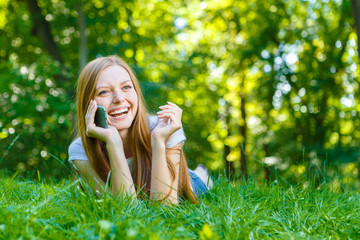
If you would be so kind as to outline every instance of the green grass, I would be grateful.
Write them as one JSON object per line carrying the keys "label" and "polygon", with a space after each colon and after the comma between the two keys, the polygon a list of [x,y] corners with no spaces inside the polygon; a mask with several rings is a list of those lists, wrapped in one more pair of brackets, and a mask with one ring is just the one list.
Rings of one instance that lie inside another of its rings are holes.
{"label": "green grass", "polygon": [[324,184],[319,190],[275,184],[268,186],[250,181],[234,185],[227,181],[221,180],[216,181],[215,186],[201,201],[197,206],[186,203],[177,206],[163,206],[140,201],[133,201],[127,198],[114,198],[108,195],[97,199],[80,191],[77,184],[69,180],[64,180],[59,183],[37,182],[24,179],[1,176],[0,181],[0,239],[199,239],[324,239],[360,239],[360,195],[354,191],[348,191],[344,193],[334,193]]}

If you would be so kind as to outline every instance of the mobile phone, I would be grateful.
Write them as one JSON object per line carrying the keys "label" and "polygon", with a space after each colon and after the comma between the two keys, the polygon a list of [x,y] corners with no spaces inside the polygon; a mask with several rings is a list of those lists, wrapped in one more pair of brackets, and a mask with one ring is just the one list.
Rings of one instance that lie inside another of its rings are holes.
{"label": "mobile phone", "polygon": [[104,107],[99,105],[97,106],[97,110],[95,114],[95,122],[96,126],[104,128],[108,128],[108,125],[106,115],[106,111]]}

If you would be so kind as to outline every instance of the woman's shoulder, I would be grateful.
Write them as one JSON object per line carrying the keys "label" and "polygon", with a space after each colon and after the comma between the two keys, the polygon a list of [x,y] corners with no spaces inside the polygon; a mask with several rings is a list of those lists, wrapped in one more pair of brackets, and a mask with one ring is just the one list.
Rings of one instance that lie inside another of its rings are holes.
{"label": "woman's shoulder", "polygon": [[80,147],[83,148],[82,141],[81,142],[81,137],[79,137],[77,138],[71,142],[70,147],[69,145],[69,150],[71,149],[73,149],[71,150],[76,149]]}
{"label": "woman's shoulder", "polygon": [[74,160],[88,160],[87,156],[86,154],[80,137],[78,137],[71,143],[68,149],[69,157],[69,161]]}

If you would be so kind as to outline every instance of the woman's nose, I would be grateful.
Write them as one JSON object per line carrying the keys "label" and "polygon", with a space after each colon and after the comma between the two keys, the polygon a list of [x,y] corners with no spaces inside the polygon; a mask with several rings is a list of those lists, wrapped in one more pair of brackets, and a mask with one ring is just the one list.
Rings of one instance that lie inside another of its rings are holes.
{"label": "woman's nose", "polygon": [[122,93],[119,91],[115,91],[113,97],[113,103],[120,103],[124,101],[124,98],[123,93]]}

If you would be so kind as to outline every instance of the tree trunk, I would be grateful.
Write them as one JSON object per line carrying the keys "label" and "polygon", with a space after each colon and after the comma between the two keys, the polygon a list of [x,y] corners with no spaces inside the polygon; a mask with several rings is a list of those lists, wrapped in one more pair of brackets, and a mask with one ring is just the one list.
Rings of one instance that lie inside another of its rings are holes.
{"label": "tree trunk", "polygon": [[86,17],[83,11],[82,2],[82,0],[78,0],[77,8],[78,12],[78,25],[80,34],[79,43],[79,73],[86,64],[88,60],[88,48],[87,44],[86,27]]}
{"label": "tree trunk", "polygon": [[[271,171],[269,166],[264,162],[265,178],[268,185],[270,183]],[[269,150],[269,146],[267,142],[265,145],[264,143],[264,154],[265,152],[264,161],[267,156],[268,156],[269,152],[268,154]]]}
{"label": "tree trunk", "polygon": [[358,55],[360,58],[360,0],[352,0],[352,4],[353,14],[355,21],[355,26],[358,38],[357,45],[358,43]]}
{"label": "tree trunk", "polygon": [[230,147],[227,145],[225,145],[224,150],[224,155],[226,171],[224,172],[226,172],[226,176],[229,180],[230,179],[233,177],[233,163],[227,160],[227,157],[230,153]]}
{"label": "tree trunk", "polygon": [[63,62],[61,58],[60,53],[56,45],[50,30],[50,26],[48,22],[46,21],[44,16],[42,15],[40,7],[38,5],[37,0],[26,0],[27,3],[33,20],[33,34],[39,37],[41,40],[46,50],[54,59],[58,61],[62,64]]}
{"label": "tree trunk", "polygon": [[[245,110],[246,100],[245,94],[243,91],[240,95],[241,104],[240,108],[241,112],[241,120],[240,129],[240,133],[243,139],[240,144],[241,153],[240,162],[240,176],[243,176],[247,181],[248,177],[247,167],[246,150],[246,144],[247,136],[246,132],[247,128],[246,119],[246,108]],[[242,79],[241,85],[240,89],[244,89],[245,85],[244,83],[246,79]]]}
{"label": "tree trunk", "polygon": [[[229,179],[234,178],[234,171],[233,162],[228,161],[227,158],[231,151],[230,146],[224,144],[224,155],[226,171],[226,177]],[[231,130],[230,121],[231,117],[230,112],[228,109],[230,108],[230,106],[227,102],[226,106],[227,106],[226,118],[226,125],[228,128],[228,132],[227,136],[228,138],[231,134]]]}

